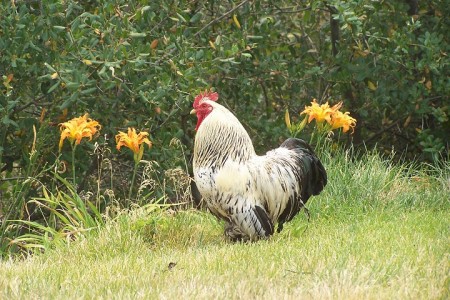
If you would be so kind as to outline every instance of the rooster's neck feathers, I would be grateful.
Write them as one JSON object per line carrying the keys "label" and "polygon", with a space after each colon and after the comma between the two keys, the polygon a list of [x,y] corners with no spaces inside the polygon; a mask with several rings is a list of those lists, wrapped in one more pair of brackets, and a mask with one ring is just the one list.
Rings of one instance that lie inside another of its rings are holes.
{"label": "rooster's neck feathers", "polygon": [[[214,108],[202,122],[198,129],[196,136],[194,150],[194,163],[197,167],[221,165],[229,159],[239,162],[243,162],[249,160],[255,153],[252,142],[248,134],[242,125],[234,115],[221,105],[209,100],[205,101]],[[241,148],[236,151],[237,147]]]}

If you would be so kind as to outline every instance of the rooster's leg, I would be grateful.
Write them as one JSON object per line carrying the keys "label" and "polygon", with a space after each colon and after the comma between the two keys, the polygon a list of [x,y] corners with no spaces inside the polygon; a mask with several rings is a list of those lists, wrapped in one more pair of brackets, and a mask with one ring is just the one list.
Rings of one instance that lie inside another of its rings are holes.
{"label": "rooster's leg", "polygon": [[250,237],[241,231],[239,227],[230,222],[227,222],[226,226],[225,224],[225,229],[224,234],[227,239],[232,242],[245,242],[250,240]]}

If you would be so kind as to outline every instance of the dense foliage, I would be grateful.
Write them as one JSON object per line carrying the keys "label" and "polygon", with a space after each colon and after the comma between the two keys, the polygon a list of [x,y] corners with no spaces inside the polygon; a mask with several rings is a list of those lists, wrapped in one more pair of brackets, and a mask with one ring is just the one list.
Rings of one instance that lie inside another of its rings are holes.
{"label": "dense foliage", "polygon": [[358,120],[354,133],[334,136],[363,147],[376,145],[389,153],[393,149],[410,157],[431,160],[448,156],[449,109],[448,6],[444,1],[375,1],[363,0],[341,1],[230,1],[123,1],[53,1],[9,1],[0,3],[0,74],[2,78],[0,93],[0,198],[19,202],[0,201],[0,216],[12,206],[20,207],[33,196],[42,196],[39,187],[55,181],[50,172],[56,162],[61,176],[70,178],[71,151],[68,143],[58,152],[59,124],[87,113],[103,126],[94,143],[82,143],[76,153],[78,190],[89,190],[99,176],[101,161],[108,159],[110,171],[115,170],[109,186],[118,195],[126,194],[132,162],[128,153],[115,151],[114,135],[130,126],[149,132],[153,147],[144,153],[144,159],[156,161],[154,176],[164,178],[164,170],[188,166],[196,121],[189,114],[194,94],[212,86],[222,95],[219,101],[232,109],[250,132],[257,149],[263,151],[273,147],[289,134],[284,123],[284,110],[289,109],[293,123],[301,118],[298,113],[315,97],[319,103],[344,101],[344,107]]}

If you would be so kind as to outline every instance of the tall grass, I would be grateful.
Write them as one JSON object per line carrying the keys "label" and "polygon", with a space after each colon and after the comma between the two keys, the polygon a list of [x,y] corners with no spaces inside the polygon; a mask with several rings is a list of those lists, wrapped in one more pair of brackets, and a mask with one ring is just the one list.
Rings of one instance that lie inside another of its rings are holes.
{"label": "tall grass", "polygon": [[[0,210],[0,257],[6,257],[10,255],[25,254],[45,251],[84,235],[91,231],[96,231],[104,226],[105,218],[109,218],[112,211],[138,206],[146,206],[151,205],[161,210],[166,206],[160,204],[166,202],[187,207],[192,203],[190,196],[190,176],[180,168],[166,170],[163,175],[157,173],[158,163],[153,161],[139,161],[144,167],[141,173],[136,177],[136,162],[134,168],[134,178],[139,177],[138,185],[132,198],[130,192],[127,199],[117,197],[113,188],[113,177],[117,176],[123,179],[126,174],[122,174],[120,169],[113,172],[112,160],[98,158],[97,177],[92,176],[86,181],[96,182],[96,187],[91,184],[86,185],[86,190],[78,191],[74,179],[68,180],[58,174],[58,159],[53,166],[48,166],[36,174],[37,167],[31,168],[27,174],[26,179],[15,184],[7,199],[0,199],[0,204],[8,203],[7,212],[3,217]],[[31,163],[35,162],[38,154],[34,147],[30,155]],[[174,138],[170,145],[182,149],[182,144]],[[103,155],[104,149],[95,150],[97,155]],[[102,170],[106,166],[109,174],[103,174]],[[46,177],[47,186],[41,181],[42,177]],[[169,199],[167,192],[171,192],[173,196]],[[30,189],[34,190],[32,194],[29,193]],[[132,191],[131,187],[127,190]]]}
{"label": "tall grass", "polygon": [[[20,232],[20,226],[10,226],[9,220],[19,219],[23,219],[25,214],[26,214],[27,202],[40,178],[50,171],[52,167],[47,165],[43,166],[39,163],[39,157],[45,145],[44,138],[45,126],[41,127],[38,132],[33,125],[33,141],[28,158],[29,161],[26,168],[21,176],[15,178],[14,183],[7,186],[8,192],[11,195],[6,197],[8,199],[0,199],[0,203],[2,210],[0,210],[0,258],[8,253],[9,244],[9,240],[13,237],[17,236]],[[1,213],[5,213],[2,217]]]}
{"label": "tall grass", "polygon": [[56,192],[48,191],[46,187],[42,187],[42,191],[43,197],[37,197],[27,202],[27,205],[35,205],[37,210],[41,212],[42,219],[38,221],[34,221],[21,219],[5,220],[6,228],[14,232],[14,228],[24,233],[17,236],[13,236],[7,244],[3,245],[5,253],[13,253],[21,249],[26,251],[24,252],[44,251],[57,246],[66,241],[81,235],[90,230],[98,229],[103,222],[103,218],[96,206],[88,200],[83,200],[75,191],[72,185],[63,178],[55,174],[55,177],[62,183],[65,188],[66,192],[57,188]]}
{"label": "tall grass", "polygon": [[323,160],[330,179],[324,193],[341,201],[333,201],[334,207],[338,208],[348,204],[355,208],[368,209],[379,207],[392,207],[400,206],[404,208],[425,206],[440,208],[449,204],[442,195],[450,190],[450,163],[446,161],[433,165],[410,162],[394,162],[393,157],[384,157],[375,152],[362,154],[356,153],[351,149],[346,151],[340,150],[335,153],[325,153]]}

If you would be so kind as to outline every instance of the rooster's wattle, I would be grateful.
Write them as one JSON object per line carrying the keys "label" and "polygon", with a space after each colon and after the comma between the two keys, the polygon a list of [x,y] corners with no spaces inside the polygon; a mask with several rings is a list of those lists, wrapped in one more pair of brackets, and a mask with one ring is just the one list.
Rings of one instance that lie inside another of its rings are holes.
{"label": "rooster's wattle", "polygon": [[216,216],[226,221],[225,235],[232,240],[255,240],[268,237],[274,233],[274,224],[278,225],[277,232],[281,231],[284,223],[291,220],[300,210],[312,195],[317,195],[322,191],[327,182],[326,172],[322,164],[308,144],[300,139],[289,138],[277,148],[268,152],[262,156],[256,155],[251,139],[242,125],[230,111],[216,102],[219,94],[205,91],[196,97],[191,112],[196,114],[198,119],[196,129],[193,164],[194,178],[197,186],[210,211]]}

